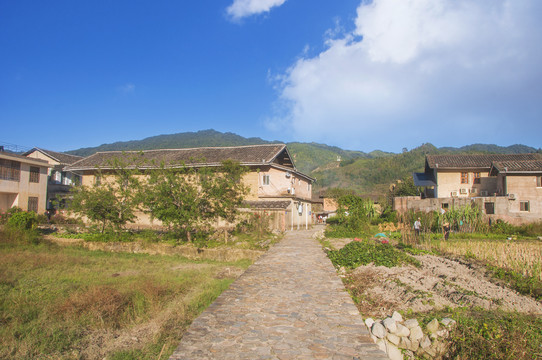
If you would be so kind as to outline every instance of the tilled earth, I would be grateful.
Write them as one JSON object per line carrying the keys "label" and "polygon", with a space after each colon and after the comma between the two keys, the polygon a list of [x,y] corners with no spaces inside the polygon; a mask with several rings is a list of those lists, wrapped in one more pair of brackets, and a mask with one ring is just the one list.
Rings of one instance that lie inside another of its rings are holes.
{"label": "tilled earth", "polygon": [[446,307],[478,307],[486,309],[498,309],[536,314],[542,314],[542,303],[528,296],[524,296],[496,281],[487,276],[484,267],[461,259],[452,259],[431,255],[414,256],[421,264],[420,268],[408,266],[389,268],[382,266],[367,265],[359,267],[347,274],[347,286],[359,299],[358,307],[364,316],[385,316],[396,310],[423,312]]}

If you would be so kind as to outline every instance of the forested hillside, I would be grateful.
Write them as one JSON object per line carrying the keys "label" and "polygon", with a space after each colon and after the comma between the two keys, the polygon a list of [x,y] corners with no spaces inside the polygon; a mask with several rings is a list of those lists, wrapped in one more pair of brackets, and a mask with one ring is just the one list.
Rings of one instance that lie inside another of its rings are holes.
{"label": "forested hillside", "polygon": [[328,169],[321,171],[315,171],[310,174],[317,179],[316,188],[320,189],[331,188],[344,188],[352,190],[362,194],[384,195],[389,187],[389,185],[397,180],[409,176],[414,172],[423,171],[424,167],[425,155],[430,154],[436,154],[440,151],[431,144],[425,144],[417,148],[400,154],[395,154],[391,156],[384,156],[373,158],[359,158],[341,162],[339,167]]}
{"label": "forested hillside", "polygon": [[67,153],[82,156],[88,156],[97,152],[108,151],[150,150],[155,149],[178,149],[183,148],[206,147],[235,146],[275,143],[280,141],[267,141],[257,137],[246,138],[233,133],[223,133],[210,129],[196,132],[189,132],[154,136],[139,140],[128,141],[105,144],[95,147],[83,148],[67,152]]}
{"label": "forested hillside", "polygon": [[339,164],[338,159],[342,161],[347,160],[351,160],[361,158],[368,158],[373,156],[360,151],[356,151],[344,150],[340,148],[316,143],[295,143],[288,143],[288,148],[299,170],[306,173],[310,173],[316,169],[324,167],[327,165]]}
{"label": "forested hillside", "polygon": [[[460,148],[446,147],[438,148],[428,143],[409,151],[405,149],[401,154],[390,153],[377,150],[367,153],[360,151],[344,150],[338,147],[315,143],[305,143],[294,142],[286,143],[296,165],[299,170],[317,179],[314,190],[318,191],[322,189],[337,188],[349,189],[361,194],[385,195],[391,183],[409,176],[414,172],[423,171],[425,155],[430,154],[455,153],[521,153],[542,152],[542,150],[523,145],[514,145],[506,147],[490,144],[476,144],[464,146]],[[203,131],[154,136],[142,140],[138,140],[105,144],[96,147],[79,149],[68,152],[75,155],[87,156],[99,151],[126,150],[139,150],[173,148],[180,148],[253,145],[271,143],[277,143],[281,141],[269,141],[258,138],[247,138],[231,133],[223,133],[213,130],[203,130]]]}

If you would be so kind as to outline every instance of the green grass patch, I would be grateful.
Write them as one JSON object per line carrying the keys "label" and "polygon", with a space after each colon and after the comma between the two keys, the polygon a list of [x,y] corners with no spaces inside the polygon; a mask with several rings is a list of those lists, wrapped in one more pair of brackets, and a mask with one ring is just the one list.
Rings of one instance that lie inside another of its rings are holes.
{"label": "green grass patch", "polygon": [[425,313],[413,314],[425,325],[434,318],[450,317],[457,321],[457,325],[451,333],[449,347],[446,353],[446,359],[493,360],[529,360],[541,358],[542,340],[542,317],[505,311],[464,308],[457,308]]}
{"label": "green grass patch", "polygon": [[537,300],[542,302],[542,282],[536,278],[532,276],[527,276],[523,275],[511,270],[489,265],[487,265],[487,269],[489,273],[492,277],[500,279],[504,281],[512,288],[522,294],[525,295],[531,296]]}
{"label": "green grass patch", "polygon": [[[232,248],[258,250],[266,250],[272,245],[280,241],[282,235],[269,232],[262,232],[261,234],[256,232],[237,233],[225,235],[223,231],[211,233],[195,233],[191,244],[200,248],[217,248],[221,247]],[[61,233],[54,233],[53,236],[61,238],[80,239],[91,242],[134,242],[141,241],[147,243],[164,243],[173,245],[186,244],[190,243],[180,239],[174,232],[166,232],[151,230],[142,230],[138,231],[110,232],[101,233],[99,232],[85,232],[75,233],[71,232]]]}
{"label": "green grass patch", "polygon": [[[162,358],[167,358],[174,350],[188,325],[204,309],[234,280],[225,269],[231,268],[245,269],[251,262],[246,260],[231,263],[211,261],[192,261],[179,256],[167,256],[89,251],[79,247],[59,247],[44,241],[36,243],[14,239],[14,234],[0,231],[0,346],[0,359],[47,358],[64,359],[113,357],[131,359],[156,359],[163,349]],[[134,326],[144,326],[149,323],[159,326],[149,326],[148,332],[135,343],[131,349],[115,349],[113,337],[128,334]]]}
{"label": "green grass patch", "polygon": [[381,266],[392,267],[407,264],[411,264],[416,266],[420,265],[418,261],[411,256],[389,244],[384,244],[370,240],[363,240],[361,241],[354,241],[346,245],[341,250],[333,250],[328,252],[328,256],[332,262],[337,267],[345,266],[343,267],[352,269],[362,265],[366,265],[372,263],[376,266]]}
{"label": "green grass patch", "polygon": [[412,245],[401,243],[400,243],[396,245],[397,249],[401,250],[411,255],[434,255],[436,254],[432,251],[421,249],[414,247]]}

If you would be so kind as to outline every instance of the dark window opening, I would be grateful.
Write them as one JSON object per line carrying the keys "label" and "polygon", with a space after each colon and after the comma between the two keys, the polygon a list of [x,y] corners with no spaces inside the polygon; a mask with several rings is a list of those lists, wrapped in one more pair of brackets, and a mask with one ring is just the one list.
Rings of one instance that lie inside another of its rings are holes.
{"label": "dark window opening", "polygon": [[28,211],[32,211],[37,213],[38,211],[38,197],[29,197],[28,200]]}
{"label": "dark window opening", "polygon": [[495,214],[495,203],[493,202],[487,202],[483,205],[485,206],[485,210],[486,214],[490,215]]}
{"label": "dark window opening", "polygon": [[40,171],[39,167],[35,167],[31,166],[30,169],[30,173],[29,182],[34,183],[39,183],[40,175]]}
{"label": "dark window opening", "polygon": [[0,159],[0,179],[3,180],[19,181],[20,179],[20,167],[21,163],[20,162],[3,159]]}

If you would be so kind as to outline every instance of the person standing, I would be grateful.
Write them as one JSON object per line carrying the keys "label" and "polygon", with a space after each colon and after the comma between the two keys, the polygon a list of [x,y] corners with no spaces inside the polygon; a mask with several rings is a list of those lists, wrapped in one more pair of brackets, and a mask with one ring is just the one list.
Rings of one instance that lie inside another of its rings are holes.
{"label": "person standing", "polygon": [[445,240],[448,240],[449,235],[450,231],[450,224],[447,222],[446,221],[443,225],[444,237]]}
{"label": "person standing", "polygon": [[414,228],[416,237],[418,237],[420,233],[421,227],[421,222],[419,217],[415,222],[414,224]]}

